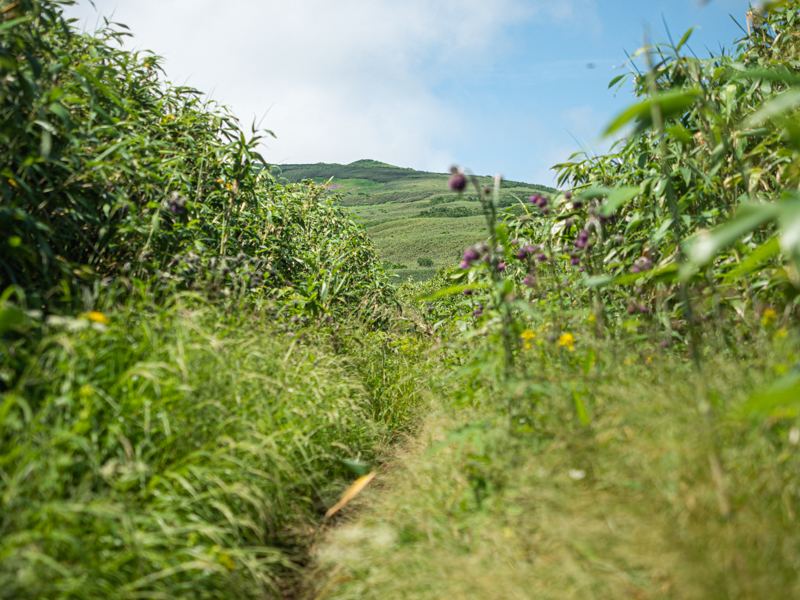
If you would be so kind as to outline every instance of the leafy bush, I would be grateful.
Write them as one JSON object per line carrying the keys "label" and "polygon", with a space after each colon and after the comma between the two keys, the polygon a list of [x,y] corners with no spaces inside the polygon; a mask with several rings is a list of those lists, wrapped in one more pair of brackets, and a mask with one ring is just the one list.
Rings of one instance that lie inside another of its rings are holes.
{"label": "leafy bush", "polygon": [[[122,28],[105,27],[92,37],[76,33],[61,15],[61,2],[50,0],[20,0],[3,11],[0,29],[0,116],[0,148],[7,159],[0,178],[0,229],[5,247],[0,256],[0,289],[14,283],[27,291],[31,302],[50,304],[97,280],[113,278],[158,280],[167,285],[229,292],[298,288],[316,308],[367,303],[388,293],[382,272],[366,236],[338,209],[319,199],[321,191],[311,186],[278,186],[257,150],[261,134],[245,135],[228,110],[204,99],[199,91],[166,83],[156,55],[120,50],[115,44],[127,34]],[[316,277],[321,291],[308,284]]]}

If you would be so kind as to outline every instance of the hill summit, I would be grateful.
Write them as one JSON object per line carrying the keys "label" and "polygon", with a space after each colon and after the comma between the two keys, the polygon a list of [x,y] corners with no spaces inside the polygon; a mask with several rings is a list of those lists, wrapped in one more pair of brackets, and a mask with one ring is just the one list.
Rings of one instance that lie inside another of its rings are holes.
{"label": "hill summit", "polygon": [[[321,183],[329,183],[329,192],[366,227],[388,268],[401,278],[425,279],[433,275],[438,268],[454,265],[463,248],[485,237],[485,223],[477,198],[468,193],[457,194],[450,192],[447,185],[449,174],[422,171],[393,165],[371,159],[361,159],[348,164],[325,163],[276,165],[275,174],[291,183],[308,179]],[[500,201],[501,207],[511,211],[534,192],[555,192],[551,187],[503,180]],[[489,184],[492,177],[481,177],[481,181]]]}

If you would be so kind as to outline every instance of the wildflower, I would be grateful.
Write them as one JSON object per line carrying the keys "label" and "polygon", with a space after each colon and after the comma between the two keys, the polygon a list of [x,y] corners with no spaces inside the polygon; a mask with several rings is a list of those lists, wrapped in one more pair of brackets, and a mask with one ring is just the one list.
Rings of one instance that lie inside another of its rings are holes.
{"label": "wildflower", "polygon": [[536,337],[536,333],[529,329],[527,329],[521,333],[520,337],[523,342],[523,345],[526,350],[531,350],[533,346],[533,342]]}
{"label": "wildflower", "polygon": [[578,234],[575,240],[574,244],[576,248],[580,249],[584,249],[588,246],[589,236],[589,231],[583,228]]}
{"label": "wildflower", "polygon": [[111,322],[106,315],[101,312],[97,311],[90,311],[83,314],[82,317],[94,323],[97,323],[103,325],[107,325]]}
{"label": "wildflower", "polygon": [[477,261],[480,256],[479,251],[475,248],[471,247],[466,249],[463,254],[463,260],[470,262]]}
{"label": "wildflower", "polygon": [[470,247],[465,250],[463,254],[462,261],[460,265],[461,269],[467,269],[471,267],[473,263],[479,259],[481,254],[475,247]]}
{"label": "wildflower", "polygon": [[588,315],[587,319],[587,323],[591,325],[593,325],[597,322],[597,318],[596,314],[593,312]]}
{"label": "wildflower", "polygon": [[528,273],[522,282],[526,287],[531,288],[535,287],[536,283],[536,279],[534,274],[530,273]]}
{"label": "wildflower", "polygon": [[533,204],[543,210],[547,209],[548,203],[548,199],[544,196],[539,194],[535,194],[529,197],[529,203]]}
{"label": "wildflower", "polygon": [[464,191],[467,185],[467,179],[465,175],[455,166],[450,168],[451,176],[448,182],[448,186],[452,191],[460,193]]}
{"label": "wildflower", "polygon": [[561,334],[557,342],[558,347],[564,348],[571,352],[575,351],[575,339],[574,334],[567,332]]}
{"label": "wildflower", "polygon": [[570,262],[572,266],[579,266],[580,264],[580,257],[574,254],[570,257]]}
{"label": "wildflower", "polygon": [[769,327],[773,325],[777,319],[778,315],[775,309],[768,307],[762,312],[761,323],[763,327]]}
{"label": "wildflower", "polygon": [[507,266],[505,262],[503,261],[502,261],[498,263],[496,268],[498,272],[503,272],[506,270]]}
{"label": "wildflower", "polygon": [[566,191],[564,195],[565,199],[568,200],[568,201],[572,199],[573,195],[571,191]]}
{"label": "wildflower", "polygon": [[774,337],[777,340],[782,340],[787,338],[788,336],[788,330],[784,327],[782,327],[776,331]]}
{"label": "wildflower", "polygon": [[483,315],[483,305],[479,303],[477,307],[473,312],[473,317],[478,318]]}
{"label": "wildflower", "polygon": [[537,255],[537,260],[540,262],[547,262],[548,258],[546,254],[542,253],[541,253]]}
{"label": "wildflower", "polygon": [[472,296],[474,292],[474,290],[472,289],[466,289],[462,292],[464,296]]}
{"label": "wildflower", "polygon": [[519,260],[523,260],[537,252],[538,248],[535,246],[529,244],[522,247],[518,252],[516,256]]}
{"label": "wildflower", "polygon": [[635,261],[631,269],[631,272],[636,273],[644,272],[652,269],[653,265],[652,260],[646,256],[642,256]]}

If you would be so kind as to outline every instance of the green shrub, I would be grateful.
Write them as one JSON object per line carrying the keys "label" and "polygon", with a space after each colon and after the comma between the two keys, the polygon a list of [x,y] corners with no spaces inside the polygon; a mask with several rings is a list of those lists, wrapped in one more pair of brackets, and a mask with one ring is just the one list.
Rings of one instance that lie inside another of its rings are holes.
{"label": "green shrub", "polygon": [[[168,288],[196,288],[225,294],[295,288],[320,313],[345,304],[351,309],[388,295],[386,281],[367,237],[338,209],[319,199],[322,192],[312,185],[278,186],[257,150],[261,134],[246,135],[228,110],[203,99],[201,92],[166,82],[156,55],[120,50],[115,43],[127,33],[107,26],[92,36],[77,34],[61,15],[61,3],[54,0],[21,0],[2,12],[0,32],[0,123],[0,150],[8,159],[0,170],[0,233],[4,246],[0,259],[0,290],[13,283],[24,288],[32,304],[52,304],[101,279],[146,279]],[[308,282],[319,278],[319,290]]]}

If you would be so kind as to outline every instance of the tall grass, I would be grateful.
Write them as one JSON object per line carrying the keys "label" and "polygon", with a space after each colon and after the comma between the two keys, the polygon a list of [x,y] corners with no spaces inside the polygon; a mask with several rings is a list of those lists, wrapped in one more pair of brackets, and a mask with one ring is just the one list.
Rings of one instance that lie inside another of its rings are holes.
{"label": "tall grass", "polygon": [[[499,384],[496,375],[503,365],[495,342],[472,342],[469,352],[456,349],[462,363],[431,390],[440,399],[417,439],[409,443],[340,526],[329,533],[316,552],[317,569],[309,578],[310,598],[352,598],[793,598],[800,592],[800,537],[797,523],[800,498],[797,451],[800,433],[796,415],[765,421],[749,413],[752,398],[776,376],[798,361],[797,343],[764,331],[745,347],[749,358],[732,358],[723,351],[708,361],[714,376],[705,381],[682,356],[630,336],[618,342],[596,341],[590,328],[573,329],[578,344],[572,353],[542,335],[518,359],[523,376],[508,385]],[[718,486],[707,460],[712,443],[719,449],[731,506],[727,517],[720,513]],[[698,389],[708,388],[718,420],[711,438],[698,410]],[[511,430],[502,400],[509,396],[517,408]]]}
{"label": "tall grass", "polygon": [[330,335],[269,325],[256,313],[233,317],[194,298],[176,297],[166,305],[145,305],[140,300],[105,317],[50,318],[17,384],[4,394],[0,416],[0,485],[3,507],[0,523],[0,597],[9,598],[261,597],[282,595],[280,586],[302,562],[317,519],[349,480],[348,461],[370,463],[398,430],[409,425],[419,395],[407,388],[387,386],[409,367],[409,356],[399,359],[396,351],[345,354],[341,345],[334,349]]}

